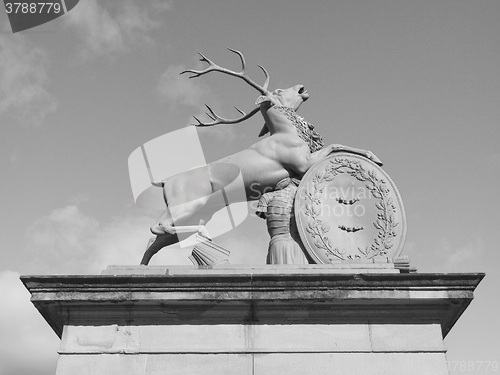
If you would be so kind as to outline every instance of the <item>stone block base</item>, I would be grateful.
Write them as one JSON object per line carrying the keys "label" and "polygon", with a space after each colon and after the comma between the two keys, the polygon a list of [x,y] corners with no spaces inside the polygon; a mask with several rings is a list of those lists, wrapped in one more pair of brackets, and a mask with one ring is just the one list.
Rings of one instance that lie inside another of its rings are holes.
{"label": "stone block base", "polygon": [[340,269],[324,267],[264,267],[151,269],[147,267],[122,270],[113,269],[99,276],[29,276],[21,278],[32,294],[32,301],[62,340],[56,375],[93,375],[97,374],[142,375],[210,375],[214,374],[283,375],[361,374],[366,375],[448,375],[443,339],[474,297],[472,293],[484,274],[430,274],[375,272],[376,264],[364,273],[357,273],[355,268]]}
{"label": "stone block base", "polygon": [[146,374],[150,375],[189,374],[217,375],[222,374],[274,375],[279,374],[296,375],[311,374],[419,374],[446,375],[447,371],[440,324],[389,325],[375,324],[348,324],[336,325],[305,324],[301,325],[207,325],[143,326],[106,326],[100,327],[66,326],[63,333],[56,375],[111,374]]}

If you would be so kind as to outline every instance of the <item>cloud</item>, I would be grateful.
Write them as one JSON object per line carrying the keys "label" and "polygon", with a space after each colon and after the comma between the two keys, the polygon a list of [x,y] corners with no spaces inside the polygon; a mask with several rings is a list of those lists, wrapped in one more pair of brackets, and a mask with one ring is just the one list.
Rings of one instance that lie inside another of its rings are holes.
{"label": "cloud", "polygon": [[[31,260],[26,272],[34,274],[99,274],[110,265],[138,265],[145,250],[146,245],[150,237],[149,227],[157,218],[130,212],[113,218],[107,222],[102,222],[86,214],[77,205],[70,205],[54,210],[47,215],[35,221],[29,234],[25,258]],[[216,239],[217,243],[232,250],[231,260],[232,264],[255,263],[256,247],[261,253],[258,263],[264,264],[268,240],[267,235],[258,236],[257,244],[253,235],[258,229],[259,233],[265,234],[265,222],[254,215],[248,219],[234,230]],[[172,246],[157,253],[151,261],[151,265],[192,265],[188,258],[191,253],[192,247],[181,248]]]}
{"label": "cloud", "polygon": [[128,0],[117,2],[103,2],[96,0],[80,1],[78,5],[63,18],[67,26],[76,29],[81,39],[83,48],[81,52],[84,59],[105,54],[121,52],[125,51],[131,44],[138,43],[153,44],[152,38],[148,35],[150,31],[160,27],[161,23],[154,19],[169,8],[169,3],[158,0],[145,3]]}
{"label": "cloud", "polygon": [[[38,274],[98,274],[109,265],[138,265],[151,235],[149,228],[156,218],[131,212],[111,218],[108,222],[103,222],[86,214],[76,205],[70,205],[53,210],[46,216],[36,220],[28,237],[27,258],[31,259],[30,272]],[[185,263],[187,256],[184,252],[177,254],[173,251],[168,251],[170,258],[165,264],[174,264]]]}
{"label": "cloud", "polygon": [[6,271],[0,271],[0,289],[2,293],[2,308],[0,308],[0,361],[0,374],[38,374],[43,375],[54,374],[57,357],[57,350],[59,346],[59,339],[30,301],[30,294],[20,281],[18,272]]}
{"label": "cloud", "polygon": [[54,210],[34,223],[33,230],[30,234],[28,251],[32,252],[31,256],[35,265],[42,269],[36,269],[36,273],[44,273],[81,274],[98,273],[105,268],[109,262],[119,263],[126,259],[131,264],[138,264],[141,253],[149,237],[147,221],[142,217],[129,215],[119,218],[113,218],[109,223],[103,223],[81,211],[77,205],[70,205]]}
{"label": "cloud", "polygon": [[477,270],[482,263],[482,255],[485,251],[485,246],[481,237],[478,236],[473,238],[468,242],[459,244],[455,244],[448,239],[443,238],[438,242],[439,244],[435,253],[440,261],[436,263],[436,267],[439,267],[439,272],[469,272]]}
{"label": "cloud", "polygon": [[[206,114],[205,103],[211,102],[210,106],[217,112],[215,108],[220,107],[220,101],[217,95],[212,92],[209,87],[200,80],[193,79],[189,79],[187,75],[182,75],[179,73],[187,69],[182,65],[174,65],[168,67],[160,77],[157,89],[160,96],[167,104],[170,110],[174,110],[177,106],[182,105],[195,108],[196,112],[186,121],[186,126],[197,124],[193,116],[203,121],[212,121]],[[215,158],[211,157],[211,152],[214,148],[213,145],[223,141],[222,148],[229,145],[237,140],[237,126],[222,126],[202,127],[198,127],[198,134],[202,143],[208,162],[218,159],[228,154],[220,154],[216,152],[217,156]],[[227,115],[227,117],[236,117],[241,116],[234,108],[231,115]]]}
{"label": "cloud", "polygon": [[37,220],[34,224],[34,229],[30,235],[30,249],[36,249],[37,264],[46,264],[53,269],[63,268],[77,272],[77,267],[86,272],[95,255],[88,247],[89,241],[94,237],[99,226],[97,220],[87,216],[80,211],[77,206],[71,205],[63,208],[54,210],[47,216]]}
{"label": "cloud", "polygon": [[197,81],[189,78],[185,75],[180,75],[180,72],[184,71],[185,67],[181,65],[177,65],[173,66],[169,66],[163,74],[161,75],[157,89],[160,95],[172,108],[178,105],[183,105],[197,107],[202,106],[210,94],[209,88],[199,80]]}
{"label": "cloud", "polygon": [[57,108],[57,99],[44,88],[48,85],[47,69],[49,64],[48,56],[42,48],[32,46],[23,35],[0,35],[0,115],[10,115],[25,124],[40,125],[48,114],[55,112]]}

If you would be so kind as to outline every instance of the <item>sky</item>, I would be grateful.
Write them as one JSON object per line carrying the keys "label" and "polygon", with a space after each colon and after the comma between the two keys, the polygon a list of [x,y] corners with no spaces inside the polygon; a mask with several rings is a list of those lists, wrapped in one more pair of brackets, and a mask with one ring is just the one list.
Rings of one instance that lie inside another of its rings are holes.
{"label": "sky", "polygon": [[[191,124],[193,115],[202,115],[206,102],[222,115],[237,116],[233,106],[251,111],[258,92],[238,80],[215,74],[192,80],[177,74],[186,68],[201,67],[196,53],[202,52],[223,66],[238,70],[240,61],[225,48],[236,48],[245,54],[251,76],[258,82],[263,79],[258,63],[270,72],[272,89],[304,84],[311,96],[299,111],[327,141],[372,150],[380,159],[402,195],[409,227],[403,252],[420,273],[486,272],[486,276],[476,291],[474,300],[445,339],[448,361],[474,362],[475,374],[491,373],[477,367],[478,361],[500,361],[498,346],[500,324],[497,316],[500,254],[497,235],[499,226],[500,140],[500,0],[352,0],[298,1],[294,0],[210,1],[113,1],[81,0],[73,10],[52,22],[13,35],[6,14],[0,11],[0,168],[1,172],[0,259],[0,375],[54,374],[60,340],[29,301],[30,295],[19,280],[19,275],[74,274],[98,274],[109,265],[136,265],[140,261],[158,213],[136,207],[130,185],[127,162],[130,153],[145,142]],[[257,141],[263,118],[255,117],[241,124],[198,129],[207,162],[244,149]],[[216,240],[231,251],[231,264],[265,264],[268,239],[264,221],[251,214],[240,226]],[[170,248],[155,255],[150,265],[189,264],[190,248]],[[459,368],[451,374],[463,374]]]}

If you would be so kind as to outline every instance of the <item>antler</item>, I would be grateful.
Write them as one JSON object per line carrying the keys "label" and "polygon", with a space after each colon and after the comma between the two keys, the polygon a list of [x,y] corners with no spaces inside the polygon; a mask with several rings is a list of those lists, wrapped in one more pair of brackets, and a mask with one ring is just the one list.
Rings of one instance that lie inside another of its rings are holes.
{"label": "antler", "polygon": [[[229,51],[237,54],[240,58],[242,66],[242,69],[239,73],[220,66],[216,64],[201,53],[198,54],[201,56],[200,61],[206,62],[209,66],[203,70],[185,70],[179,74],[191,73],[192,75],[188,78],[195,78],[213,71],[216,71],[243,79],[247,83],[258,91],[264,96],[268,93],[267,89],[269,84],[270,78],[268,73],[265,68],[260,65],[258,65],[264,73],[266,78],[264,85],[262,86],[250,79],[246,71],[246,62],[242,53],[234,49],[228,48]],[[206,106],[209,112],[207,115],[214,121],[205,123],[194,117],[198,123],[197,126],[211,126],[219,124],[233,124],[241,122],[251,117],[258,112],[259,108],[256,108],[247,114],[236,107],[235,108],[244,116],[234,119],[227,119],[219,116],[208,106]]]}
{"label": "antler", "polygon": [[241,78],[245,81],[250,85],[259,91],[263,95],[267,93],[267,88],[269,84],[269,75],[265,68],[260,65],[258,65],[264,73],[266,77],[266,82],[265,80],[264,86],[261,86],[250,79],[246,72],[246,62],[242,53],[234,49],[228,48],[228,50],[237,54],[240,58],[242,65],[242,69],[239,73],[219,66],[202,54],[198,53],[201,57],[200,61],[208,63],[210,65],[204,70],[185,70],[179,74],[190,73],[194,74],[188,78],[195,78],[210,72],[216,71],[237,77]]}
{"label": "antler", "polygon": [[234,119],[229,119],[221,117],[214,112],[208,105],[205,105],[209,111],[205,114],[214,121],[210,122],[203,122],[199,120],[196,116],[193,116],[198,123],[192,125],[201,126],[212,126],[220,124],[235,124],[243,121],[253,116],[259,111],[259,106],[247,114],[235,106],[235,109],[244,116]]}

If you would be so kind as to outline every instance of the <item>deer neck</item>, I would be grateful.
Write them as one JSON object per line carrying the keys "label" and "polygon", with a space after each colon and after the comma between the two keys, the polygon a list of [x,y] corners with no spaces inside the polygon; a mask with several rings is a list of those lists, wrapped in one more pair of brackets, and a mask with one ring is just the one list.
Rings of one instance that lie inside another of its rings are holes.
{"label": "deer neck", "polygon": [[321,135],[314,130],[314,126],[298,115],[294,109],[284,106],[275,105],[273,107],[281,116],[285,121],[280,121],[279,124],[266,121],[266,125],[267,125],[271,135],[272,135],[278,131],[277,126],[293,126],[295,129],[299,137],[308,144],[311,153],[319,150],[325,146]]}

